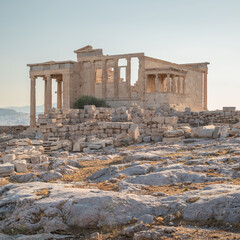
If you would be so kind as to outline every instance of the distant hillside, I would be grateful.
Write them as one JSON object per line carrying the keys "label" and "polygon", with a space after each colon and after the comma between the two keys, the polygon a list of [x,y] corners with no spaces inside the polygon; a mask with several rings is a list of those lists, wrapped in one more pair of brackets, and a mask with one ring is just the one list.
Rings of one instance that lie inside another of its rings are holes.
{"label": "distant hillside", "polygon": [[[18,112],[26,113],[30,113],[30,106],[26,106],[18,107],[10,106],[12,107],[8,107],[5,109],[10,109],[14,110]],[[39,113],[43,113],[44,111],[44,105],[38,105],[40,106],[36,106],[36,112]],[[55,103],[53,103],[53,107],[55,107],[58,105]]]}
{"label": "distant hillside", "polygon": [[[29,125],[30,121],[30,106],[24,106],[22,107],[14,107],[0,108],[0,126],[4,126],[23,125]],[[44,112],[44,105],[39,105],[41,106],[36,106],[36,115],[37,115]],[[55,103],[54,102],[53,107],[55,107],[58,105]]]}
{"label": "distant hillside", "polygon": [[22,125],[29,125],[29,113],[26,113],[18,112],[12,109],[0,108],[0,126],[5,126]]}
{"label": "distant hillside", "polygon": [[11,109],[0,108],[0,116],[11,115],[16,115],[17,113],[15,110]]}

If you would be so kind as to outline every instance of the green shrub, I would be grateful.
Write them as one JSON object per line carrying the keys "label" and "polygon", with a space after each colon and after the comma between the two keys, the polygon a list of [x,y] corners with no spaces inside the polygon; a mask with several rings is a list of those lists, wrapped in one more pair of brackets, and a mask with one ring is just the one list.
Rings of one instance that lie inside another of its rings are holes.
{"label": "green shrub", "polygon": [[96,98],[96,97],[89,96],[83,95],[83,96],[76,100],[74,104],[74,108],[77,109],[84,109],[84,106],[87,105],[95,105],[97,107],[109,107],[109,106],[106,102],[105,100]]}

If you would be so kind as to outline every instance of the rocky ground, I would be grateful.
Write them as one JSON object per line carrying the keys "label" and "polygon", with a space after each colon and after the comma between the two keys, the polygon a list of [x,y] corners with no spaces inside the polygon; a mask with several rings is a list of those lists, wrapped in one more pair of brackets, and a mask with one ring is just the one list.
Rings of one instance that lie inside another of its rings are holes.
{"label": "rocky ground", "polygon": [[0,239],[139,239],[240,239],[240,137],[211,139],[197,138],[185,139],[175,143],[152,142],[132,145],[94,153],[76,153],[60,150],[45,153],[41,141],[24,139],[20,140],[15,140],[5,136],[1,143],[5,150],[1,152],[0,177]]}

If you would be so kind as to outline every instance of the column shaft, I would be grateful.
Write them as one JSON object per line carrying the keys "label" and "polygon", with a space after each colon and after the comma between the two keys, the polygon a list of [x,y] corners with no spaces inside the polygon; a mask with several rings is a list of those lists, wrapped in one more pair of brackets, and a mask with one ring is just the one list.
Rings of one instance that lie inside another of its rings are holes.
{"label": "column shaft", "polygon": [[114,72],[114,98],[117,99],[119,98],[119,70],[118,63],[118,59],[115,59]]}
{"label": "column shaft", "polygon": [[102,98],[105,99],[106,99],[107,95],[107,85],[108,77],[107,64],[106,60],[103,61],[102,76]]}
{"label": "column shaft", "polygon": [[207,110],[207,72],[205,72],[204,75],[204,109]]}
{"label": "column shaft", "polygon": [[159,86],[160,86],[159,90],[160,92],[164,92],[164,86],[163,81],[164,83],[164,78],[161,74],[160,76],[160,77],[159,81],[160,79]]}
{"label": "column shaft", "polygon": [[47,81],[45,77],[44,79],[44,112],[46,115],[47,111]]}
{"label": "column shaft", "polygon": [[57,108],[61,109],[62,107],[62,81],[61,80],[57,80]]}
{"label": "column shaft", "polygon": [[186,82],[185,79],[187,78],[183,77],[182,87],[183,91],[183,94],[185,94],[186,88],[185,90],[186,86]]}
{"label": "column shaft", "polygon": [[180,76],[178,76],[177,83],[177,93],[180,94]]}
{"label": "column shaft", "polygon": [[128,97],[131,98],[131,58],[127,58],[127,62],[126,73],[126,81],[127,87]]}
{"label": "column shaft", "polygon": [[145,60],[144,56],[140,56],[142,57],[138,57],[139,61],[138,78],[138,83],[137,81],[138,87],[138,95],[139,99],[144,100],[146,96],[145,97],[146,92],[145,85]]}
{"label": "column shaft", "polygon": [[148,75],[146,73],[145,78],[145,84],[146,94],[148,91]]}
{"label": "column shaft", "polygon": [[174,75],[172,77],[172,92],[175,93],[176,93],[176,79]]}
{"label": "column shaft", "polygon": [[47,78],[47,111],[52,108],[52,79],[50,75],[47,75],[46,80]]}
{"label": "column shaft", "polygon": [[96,77],[96,73],[95,68],[94,61],[91,61],[91,67],[90,72],[91,70],[90,75],[91,76],[90,79],[91,79],[90,82],[91,87],[90,88],[90,95],[95,96],[95,91]]}
{"label": "column shaft", "polygon": [[167,75],[167,91],[169,94],[170,90],[170,78],[168,73]]}
{"label": "column shaft", "polygon": [[64,74],[63,75],[63,108],[70,109],[70,73],[66,74],[68,73]]}
{"label": "column shaft", "polygon": [[155,91],[156,93],[159,92],[159,81],[158,74],[156,74],[155,77]]}
{"label": "column shaft", "polygon": [[35,77],[31,77],[31,81],[30,94],[30,127],[36,127],[36,79]]}

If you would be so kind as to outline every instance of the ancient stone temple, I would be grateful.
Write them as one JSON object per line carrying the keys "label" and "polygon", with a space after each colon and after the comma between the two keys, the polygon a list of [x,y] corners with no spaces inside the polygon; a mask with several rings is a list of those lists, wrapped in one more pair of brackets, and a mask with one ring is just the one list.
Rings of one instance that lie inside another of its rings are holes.
{"label": "ancient stone temple", "polygon": [[[167,104],[179,110],[184,110],[186,106],[196,111],[207,110],[207,84],[208,62],[187,64],[177,64],[145,56],[144,53],[134,53],[115,55],[104,55],[102,49],[95,49],[91,46],[86,46],[75,51],[77,55],[77,61],[54,61],[32,64],[27,64],[30,68],[31,88],[31,121],[30,125],[35,127],[36,111],[36,81],[39,77],[45,81],[44,103],[45,107],[45,114],[52,106],[52,80],[57,81],[57,108],[73,108],[74,101],[83,95],[89,95],[104,99],[113,107],[122,106],[129,106],[136,103],[145,108],[152,107],[159,107]],[[135,79],[132,79],[133,65],[133,60],[138,66]]]}

